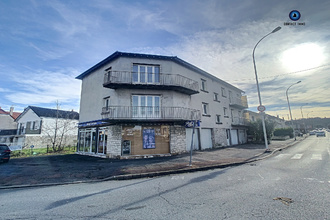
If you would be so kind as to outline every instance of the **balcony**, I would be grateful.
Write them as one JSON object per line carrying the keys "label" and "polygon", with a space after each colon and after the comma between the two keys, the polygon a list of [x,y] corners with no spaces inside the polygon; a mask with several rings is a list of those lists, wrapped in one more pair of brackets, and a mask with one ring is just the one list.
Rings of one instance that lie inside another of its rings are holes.
{"label": "balcony", "polygon": [[247,120],[243,117],[233,117],[232,120],[232,126],[248,126],[248,124]]}
{"label": "balcony", "polygon": [[[124,71],[110,71],[105,74],[104,78],[104,82],[103,86],[107,88],[116,89],[120,88],[137,89],[144,89],[167,90],[172,90],[180,92],[186,94],[191,95],[199,93],[199,87],[198,82],[185,77],[180,75],[170,74],[166,74],[158,73],[160,74],[151,73],[145,73],[143,80],[139,79],[137,73],[128,72]],[[140,82],[144,80],[146,82]]]}
{"label": "balcony", "polygon": [[153,107],[137,106],[110,106],[108,107],[104,107],[101,114],[103,119],[108,120],[115,122],[119,122],[130,121],[130,122],[137,121],[146,121],[163,122],[167,121],[169,122],[180,121],[201,120],[201,115],[199,110],[192,109],[180,107],[159,107],[151,106]]}
{"label": "balcony", "polygon": [[230,100],[230,106],[235,108],[242,109],[246,109],[248,108],[247,97],[248,96],[241,96],[241,98],[234,98],[230,97],[229,102]]}

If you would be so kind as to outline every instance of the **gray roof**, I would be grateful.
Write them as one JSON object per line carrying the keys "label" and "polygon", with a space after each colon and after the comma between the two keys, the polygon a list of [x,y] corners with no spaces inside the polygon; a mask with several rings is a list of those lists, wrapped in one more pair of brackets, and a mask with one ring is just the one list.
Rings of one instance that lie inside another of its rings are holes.
{"label": "gray roof", "polygon": [[60,118],[71,119],[79,120],[79,113],[78,113],[74,111],[66,111],[54,109],[45,108],[32,106],[28,106],[24,111],[17,119],[17,120],[26,112],[30,109],[36,114],[40,117]]}
{"label": "gray roof", "polygon": [[181,59],[176,56],[171,56],[155,55],[147,54],[129,53],[116,51],[116,52],[111,55],[95,65],[76,77],[76,79],[82,79],[98,69],[101,68],[110,62],[120,57],[137,58],[143,58],[159,60],[167,60],[172,61],[176,63],[189,69],[199,73],[214,80],[224,84],[230,87],[240,91],[243,92],[243,91],[236,87],[216,77],[197,67]]}

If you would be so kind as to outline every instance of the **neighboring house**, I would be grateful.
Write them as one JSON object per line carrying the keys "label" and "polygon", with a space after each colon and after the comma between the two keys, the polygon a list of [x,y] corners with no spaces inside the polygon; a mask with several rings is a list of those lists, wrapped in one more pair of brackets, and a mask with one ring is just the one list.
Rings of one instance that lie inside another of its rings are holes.
{"label": "neighboring house", "polygon": [[16,124],[15,119],[21,114],[18,112],[14,112],[14,107],[11,107],[9,112],[7,112],[0,107],[0,130],[9,129],[16,129],[17,127],[17,122]]}
{"label": "neighboring house", "polygon": [[61,110],[44,108],[32,106],[28,106],[20,116],[16,120],[17,124],[16,133],[12,145],[16,146],[17,145],[24,147],[29,147],[33,145],[36,148],[41,148],[46,147],[51,145],[49,139],[54,138],[56,132],[56,138],[63,138],[62,146],[71,145],[76,145],[78,129],[77,125],[79,121],[79,113],[72,111],[65,111]]}
{"label": "neighboring house", "polygon": [[[278,117],[273,116],[266,114],[265,115],[265,120],[267,120],[274,123],[275,129],[282,128],[283,128],[290,127],[286,125],[286,121],[285,120]],[[255,112],[247,110],[244,110],[244,113],[246,121],[250,122],[254,122],[258,120],[259,118],[261,121],[261,117],[260,113]]]}
{"label": "neighboring house", "polygon": [[[78,149],[78,153],[111,157],[116,158],[131,156],[170,155],[190,151],[192,139],[193,138],[193,150],[201,150],[224,146],[241,144],[247,142],[246,127],[244,123],[243,110],[248,107],[246,96],[242,96],[243,91],[200,69],[195,66],[184,61],[175,56],[165,56],[116,52],[92,67],[76,78],[82,80]],[[192,121],[196,121],[198,125],[193,136]]]}
{"label": "neighboring house", "polygon": [[22,113],[16,112],[14,112],[14,107],[11,107],[9,112],[7,112],[0,107],[0,143],[10,145],[13,141],[14,137],[16,133],[17,127],[16,118]]}

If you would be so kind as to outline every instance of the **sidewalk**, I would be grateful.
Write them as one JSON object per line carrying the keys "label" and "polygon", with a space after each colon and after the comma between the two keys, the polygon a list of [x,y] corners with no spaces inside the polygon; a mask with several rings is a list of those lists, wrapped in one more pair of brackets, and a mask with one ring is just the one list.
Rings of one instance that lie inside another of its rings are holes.
{"label": "sidewalk", "polygon": [[192,161],[192,166],[188,166],[190,159],[190,153],[186,154],[168,157],[163,157],[143,159],[130,159],[124,160],[106,159],[72,154],[74,155],[49,156],[22,158],[12,158],[7,164],[0,164],[0,189],[28,187],[33,186],[43,186],[69,184],[110,180],[118,180],[149,177],[190,172],[241,165],[242,164],[262,159],[271,155],[278,150],[291,146],[306,138],[298,137],[296,142],[292,139],[284,141],[273,141],[269,146],[269,150],[265,151],[265,145],[248,144],[210,150],[193,152]]}

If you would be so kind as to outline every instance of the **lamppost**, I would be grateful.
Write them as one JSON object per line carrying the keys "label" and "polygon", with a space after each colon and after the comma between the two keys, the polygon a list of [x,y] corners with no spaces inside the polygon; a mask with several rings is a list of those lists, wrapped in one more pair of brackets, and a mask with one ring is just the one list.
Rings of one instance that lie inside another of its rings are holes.
{"label": "lamppost", "polygon": [[254,67],[256,80],[257,90],[258,91],[259,105],[258,110],[259,112],[262,116],[262,123],[264,136],[265,144],[265,148],[268,149],[268,143],[266,130],[265,123],[265,118],[264,114],[265,108],[262,104],[259,85],[258,79],[256,66],[254,54],[257,46],[262,40],[271,34],[276,32],[280,30],[281,28],[282,27],[278,27],[274,29],[274,30],[263,37],[258,41],[253,50],[253,55],[252,53]]}
{"label": "lamppost", "polygon": [[[303,105],[299,108],[301,109],[301,113],[304,126],[304,131],[306,134],[306,127],[303,115],[302,107],[305,105]],[[307,105],[308,105],[308,103],[304,104]]]}
{"label": "lamppost", "polygon": [[307,120],[308,118],[309,113],[310,113],[314,112],[312,111],[311,111],[307,113]]}
{"label": "lamppost", "polygon": [[308,103],[305,104],[300,107],[301,111],[302,119],[304,118],[303,115],[302,107],[306,105],[308,105]]}
{"label": "lamppost", "polygon": [[[308,115],[314,111],[311,111],[307,113],[307,119],[310,117]],[[312,124],[312,130],[313,128],[313,122]]]}
{"label": "lamppost", "polygon": [[299,81],[293,84],[287,88],[286,93],[288,105],[290,115],[291,121],[291,125],[293,129],[293,134],[295,141],[296,139],[295,130],[293,126],[292,117],[292,115],[289,101],[288,92],[288,91],[292,86],[297,84],[301,82],[302,81]]}

